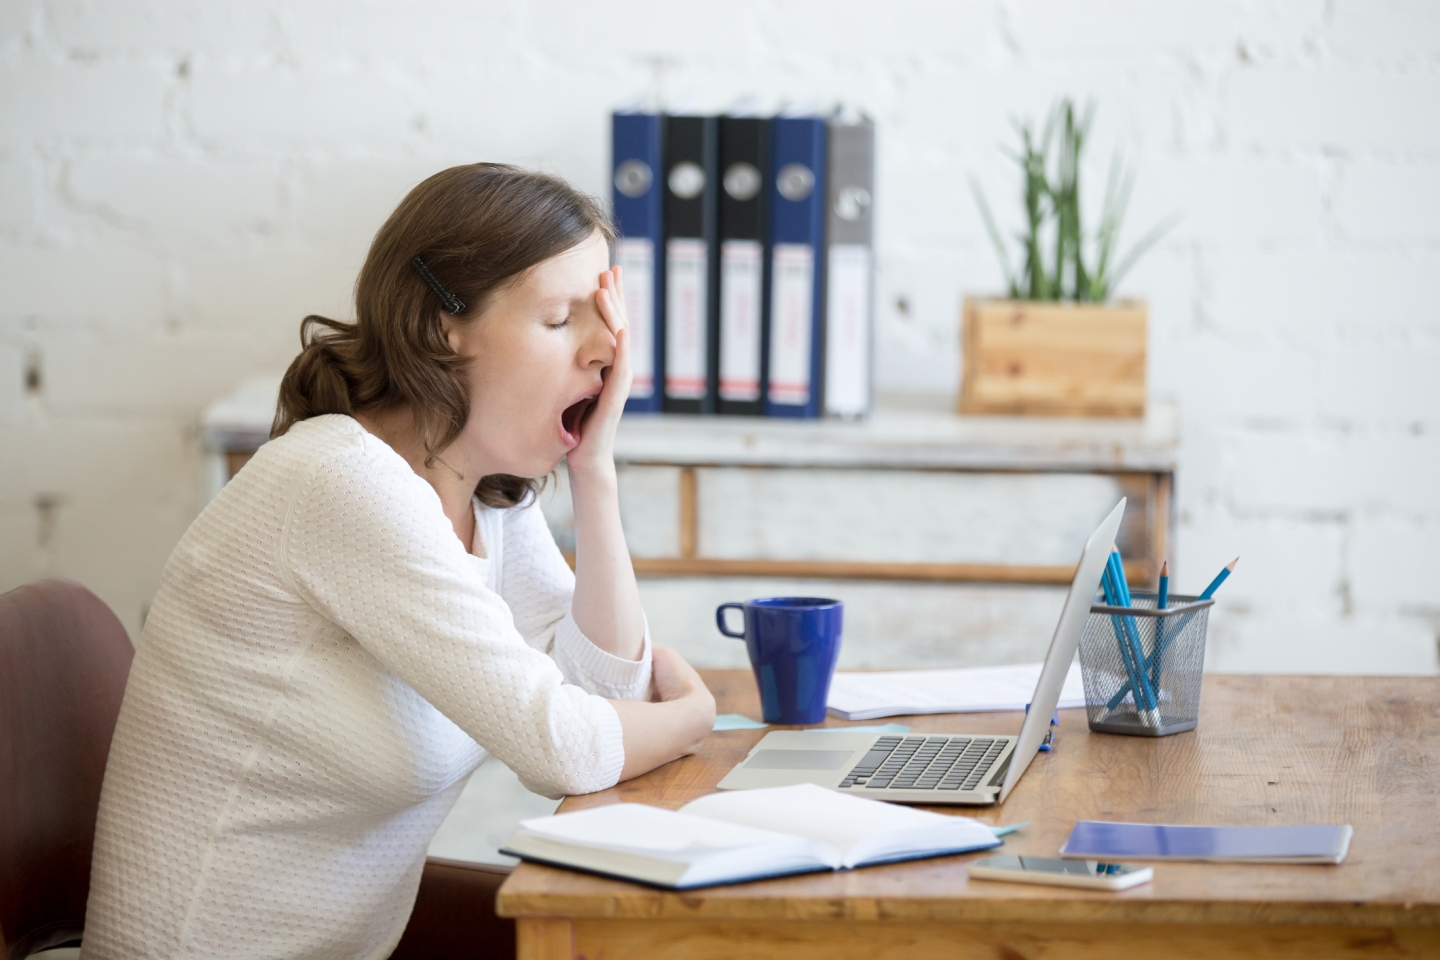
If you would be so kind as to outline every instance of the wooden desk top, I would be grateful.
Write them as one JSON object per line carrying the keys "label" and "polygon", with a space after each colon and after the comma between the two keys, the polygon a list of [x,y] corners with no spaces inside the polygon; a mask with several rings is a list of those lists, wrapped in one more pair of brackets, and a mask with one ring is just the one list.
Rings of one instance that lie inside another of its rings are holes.
{"label": "wooden desk top", "polygon": [[[993,824],[1032,821],[1000,850],[1012,854],[1054,856],[1077,819],[1236,825],[1350,823],[1356,829],[1347,860],[1340,866],[1157,863],[1154,882],[1119,894],[968,880],[964,866],[975,854],[676,893],[533,864],[519,866],[500,891],[498,909],[507,916],[769,920],[880,919],[984,922],[1025,920],[1166,923],[1440,925],[1440,679],[1210,675],[1205,678],[1199,729],[1157,740],[1088,733],[1083,709],[1062,711],[1057,749],[1038,756],[1003,808],[931,808],[964,813]],[[628,800],[675,808],[708,792],[766,731],[747,730],[712,733],[701,752],[606,791],[564,801],[563,812]],[[1019,713],[902,717],[917,732],[1016,733]],[[758,697],[749,671],[702,671],[722,711],[759,716]],[[831,718],[826,726],[855,726]]]}

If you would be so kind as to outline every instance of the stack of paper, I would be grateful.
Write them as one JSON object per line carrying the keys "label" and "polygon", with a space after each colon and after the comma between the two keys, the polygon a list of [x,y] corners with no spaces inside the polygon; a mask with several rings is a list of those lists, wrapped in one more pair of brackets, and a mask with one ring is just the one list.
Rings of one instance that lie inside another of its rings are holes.
{"label": "stack of paper", "polygon": [[[900,715],[1023,710],[1034,697],[1042,663],[963,669],[837,673],[832,682],[827,703],[830,712],[843,719],[858,720]],[[1086,705],[1079,663],[1073,663],[1068,673],[1060,695],[1059,708],[1080,707]]]}

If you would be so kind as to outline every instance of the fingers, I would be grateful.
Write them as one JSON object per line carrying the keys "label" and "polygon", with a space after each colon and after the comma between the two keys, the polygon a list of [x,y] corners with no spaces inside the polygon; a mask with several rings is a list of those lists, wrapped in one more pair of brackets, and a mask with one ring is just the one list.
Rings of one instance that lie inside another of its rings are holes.
{"label": "fingers", "polygon": [[620,285],[619,276],[620,269],[618,266],[601,273],[597,295],[597,303],[602,317],[612,333],[628,327],[628,317],[626,313],[623,295],[623,289]]}
{"label": "fingers", "polygon": [[629,393],[632,377],[630,368],[628,331],[622,328],[615,333],[616,349],[614,361],[610,368],[604,372],[604,384],[597,408],[596,413],[601,419],[618,419]]}
{"label": "fingers", "polygon": [[623,371],[628,376],[630,368],[630,339],[628,329],[623,329],[616,334],[616,351],[614,365],[615,369]]}

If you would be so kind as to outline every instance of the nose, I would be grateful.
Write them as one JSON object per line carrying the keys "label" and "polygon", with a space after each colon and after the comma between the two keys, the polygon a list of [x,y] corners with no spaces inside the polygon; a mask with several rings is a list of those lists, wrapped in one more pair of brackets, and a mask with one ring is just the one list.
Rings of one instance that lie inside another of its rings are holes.
{"label": "nose", "polygon": [[582,367],[600,369],[613,365],[617,346],[614,334],[596,310],[593,315],[583,318],[584,330],[577,359]]}

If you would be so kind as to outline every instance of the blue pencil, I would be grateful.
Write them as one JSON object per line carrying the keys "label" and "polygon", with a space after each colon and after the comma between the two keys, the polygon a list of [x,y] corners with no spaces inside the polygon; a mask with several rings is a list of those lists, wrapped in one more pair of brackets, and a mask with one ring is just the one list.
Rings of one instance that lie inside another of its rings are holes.
{"label": "blue pencil", "polygon": [[[1112,712],[1128,691],[1140,689],[1138,682],[1138,666],[1133,659],[1133,655],[1121,617],[1117,615],[1112,615],[1112,625],[1117,641],[1117,647],[1129,682],[1125,683],[1107,705]],[[1111,568],[1108,563],[1102,575],[1102,583],[1106,604],[1112,606],[1122,606]],[[1143,706],[1138,691],[1135,695],[1137,713]]]}
{"label": "blue pencil", "polygon": [[[1120,631],[1125,635],[1121,641],[1123,654],[1128,646],[1129,656],[1127,660],[1134,663],[1134,672],[1131,676],[1131,687],[1135,692],[1137,712],[1158,710],[1158,700],[1149,682],[1146,671],[1147,665],[1134,617],[1116,617],[1120,622]],[[1117,547],[1113,549],[1107,560],[1111,581],[1119,606],[1133,606],[1124,572],[1122,559]]]}
{"label": "blue pencil", "polygon": [[[1157,661],[1163,654],[1171,639],[1183,633],[1186,627],[1195,614],[1191,612],[1182,617],[1179,624],[1165,636],[1163,643],[1158,643],[1152,658]],[[1238,562],[1238,557],[1221,571],[1207,587],[1197,600],[1204,600],[1211,599],[1218,588],[1228,577],[1233,571]]]}
{"label": "blue pencil", "polygon": [[[1113,571],[1113,575],[1119,591],[1121,604],[1128,607],[1133,606],[1133,601],[1124,569],[1122,557],[1117,547],[1112,547],[1112,552],[1108,559]],[[1138,661],[1143,664],[1145,660],[1143,646],[1134,617],[1126,616],[1124,621]],[[1152,696],[1152,706],[1155,705]]]}
{"label": "blue pencil", "polygon": [[[1137,712],[1144,710],[1158,710],[1158,670],[1154,670],[1160,649],[1157,642],[1156,652],[1148,658],[1144,656],[1143,646],[1133,617],[1116,618],[1122,620],[1133,656],[1138,661],[1138,674],[1128,683],[1122,685],[1107,703],[1107,710],[1114,711],[1129,692],[1134,691]],[[1109,582],[1116,585],[1116,601],[1112,605],[1133,606],[1124,573],[1123,561],[1117,548],[1113,548],[1107,560],[1106,576]],[[1153,669],[1156,675],[1153,681],[1150,676]],[[1168,577],[1165,589],[1168,597]],[[1158,724],[1158,713],[1154,719]],[[1122,644],[1122,658],[1125,652]]]}
{"label": "blue pencil", "polygon": [[1238,556],[1220,572],[1203,591],[1199,598],[1201,600],[1210,599],[1219,587],[1228,577],[1233,571],[1238,563]]}
{"label": "blue pencil", "polygon": [[[1155,618],[1155,649],[1151,657],[1151,684],[1158,692],[1160,685],[1160,654],[1164,647],[1165,618]],[[1168,562],[1162,562],[1157,589],[1157,610],[1163,610],[1167,608],[1169,587]]]}

